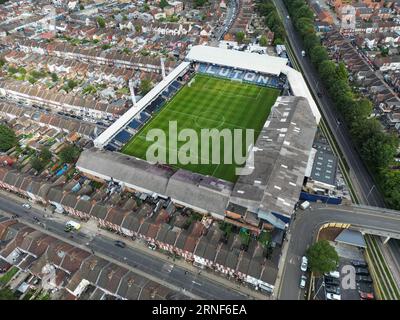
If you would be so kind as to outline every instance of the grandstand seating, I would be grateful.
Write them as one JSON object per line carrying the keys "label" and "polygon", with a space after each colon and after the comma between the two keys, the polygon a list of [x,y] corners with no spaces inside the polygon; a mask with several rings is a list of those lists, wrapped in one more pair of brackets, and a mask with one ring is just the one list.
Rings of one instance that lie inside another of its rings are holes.
{"label": "grandstand seating", "polygon": [[178,81],[174,81],[171,85],[174,89],[178,90],[181,86],[181,85]]}
{"label": "grandstand seating", "polygon": [[133,129],[137,130],[144,124],[135,119],[134,119],[128,124],[128,128],[129,127]]}
{"label": "grandstand seating", "polygon": [[143,111],[143,112],[140,113],[140,118],[137,120],[143,123],[145,123],[150,117],[151,116],[147,113]]}
{"label": "grandstand seating", "polygon": [[114,151],[119,149],[135,135],[140,129],[150,118],[152,113],[161,109],[165,104],[167,99],[171,97],[183,85],[178,81],[173,81],[163,92],[163,94],[159,96],[149,104],[146,107],[143,111],[129,122],[125,127],[125,129],[118,133],[112,140],[105,148],[106,150]]}
{"label": "grandstand seating", "polygon": [[132,136],[133,135],[125,130],[123,130],[117,134],[113,140],[113,141],[115,140],[117,142],[123,143],[123,144],[129,141],[129,140]]}
{"label": "grandstand seating", "polygon": [[115,151],[118,149],[110,143],[109,144],[105,146],[105,149],[109,151]]}
{"label": "grandstand seating", "polygon": [[263,75],[254,72],[246,71],[236,70],[232,68],[225,67],[206,64],[204,63],[200,63],[198,68],[198,72],[218,77],[241,81],[248,83],[264,86],[280,89],[282,89],[284,82],[280,81],[280,77],[265,74]]}

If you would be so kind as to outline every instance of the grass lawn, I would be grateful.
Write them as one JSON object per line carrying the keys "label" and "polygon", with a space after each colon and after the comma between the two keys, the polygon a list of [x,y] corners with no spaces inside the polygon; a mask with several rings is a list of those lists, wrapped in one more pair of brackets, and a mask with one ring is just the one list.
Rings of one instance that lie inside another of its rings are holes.
{"label": "grass lawn", "polygon": [[[194,129],[199,137],[201,129],[229,129],[232,133],[234,129],[251,129],[255,130],[254,139],[256,140],[270,112],[271,108],[279,94],[279,90],[202,75],[197,74],[191,84],[184,86],[167,105],[144,126],[123,148],[122,152],[145,160],[148,147],[152,145],[154,141],[146,141],[146,136],[150,129],[160,129],[166,134],[168,143],[169,121],[177,121],[178,134],[184,128]],[[198,163],[178,164],[169,162],[169,153],[178,149],[188,141],[179,141],[176,148],[167,145],[166,151],[168,164],[205,175],[209,175],[229,181],[235,182],[237,178],[234,169],[240,165],[233,163],[224,163],[223,147],[220,151],[220,163],[211,163],[211,140],[210,138],[209,158],[201,158],[201,144],[198,150],[198,154],[194,157]],[[243,132],[242,146],[243,156],[246,151],[245,133]],[[206,160],[209,164],[203,164]]]}
{"label": "grass lawn", "polygon": [[5,285],[10,281],[13,276],[17,273],[19,269],[16,267],[14,266],[8,270],[5,274],[0,277],[0,286]]}

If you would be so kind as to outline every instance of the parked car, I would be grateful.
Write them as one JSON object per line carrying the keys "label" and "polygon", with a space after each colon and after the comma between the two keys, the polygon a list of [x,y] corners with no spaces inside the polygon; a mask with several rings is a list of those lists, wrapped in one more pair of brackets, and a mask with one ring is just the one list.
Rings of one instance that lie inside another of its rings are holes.
{"label": "parked car", "polygon": [[25,203],[21,205],[26,209],[31,209],[31,205],[27,203]]}
{"label": "parked car", "polygon": [[328,273],[325,273],[325,277],[326,276],[332,277],[338,279],[340,278],[340,273],[337,271],[332,271]]}
{"label": "parked car", "polygon": [[153,243],[149,243],[148,246],[148,248],[152,250],[156,250],[157,248],[157,246]]}
{"label": "parked car", "polygon": [[329,300],[341,300],[341,296],[337,294],[330,293],[326,293],[326,299]]}
{"label": "parked car", "polygon": [[326,275],[324,280],[326,285],[333,285],[338,286],[340,285],[340,281],[338,279],[327,276]]}
{"label": "parked car", "polygon": [[360,295],[361,300],[374,300],[375,298],[373,293],[368,293],[360,291],[359,293]]}
{"label": "parked car", "polygon": [[301,289],[305,288],[306,283],[307,279],[308,278],[304,275],[302,275],[300,279],[300,285],[299,285]]}
{"label": "parked car", "polygon": [[372,293],[374,292],[373,287],[371,283],[359,282],[356,284],[358,291],[359,291],[367,293]]}
{"label": "parked car", "polygon": [[357,268],[355,269],[356,273],[356,274],[363,275],[369,275],[369,273],[368,269],[364,268]]}
{"label": "parked car", "polygon": [[123,242],[119,240],[116,240],[114,244],[119,247],[121,248],[125,248],[126,246],[127,245]]}
{"label": "parked car", "polygon": [[305,272],[307,270],[308,264],[308,260],[306,256],[304,256],[302,257],[301,266],[301,271]]}
{"label": "parked car", "polygon": [[356,280],[357,282],[361,282],[372,283],[373,282],[370,276],[366,276],[358,275],[356,276]]}
{"label": "parked car", "polygon": [[340,293],[341,291],[339,286],[331,285],[326,285],[325,288],[326,292],[330,293],[334,293],[335,294],[340,295]]}
{"label": "parked car", "polygon": [[368,266],[366,262],[362,261],[355,260],[351,261],[351,263],[354,267],[358,267],[367,268],[367,266]]}

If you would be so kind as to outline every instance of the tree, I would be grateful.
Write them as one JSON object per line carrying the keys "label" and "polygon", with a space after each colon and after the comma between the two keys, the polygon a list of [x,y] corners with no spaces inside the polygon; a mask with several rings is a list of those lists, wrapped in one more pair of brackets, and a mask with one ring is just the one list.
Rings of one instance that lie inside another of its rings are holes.
{"label": "tree", "polygon": [[194,0],[195,7],[200,7],[204,6],[207,1],[208,0]]}
{"label": "tree", "polygon": [[266,36],[264,35],[263,34],[260,38],[259,42],[260,46],[267,46],[268,42]]}
{"label": "tree", "polygon": [[383,132],[380,132],[368,138],[362,145],[360,152],[363,158],[370,166],[374,170],[378,170],[381,168],[386,168],[390,163],[393,159],[396,154],[396,150],[398,145],[398,141],[395,137],[388,135]]}
{"label": "tree", "polygon": [[168,0],[161,0],[159,4],[160,8],[163,9],[169,5],[167,1]]}
{"label": "tree", "polygon": [[56,73],[52,73],[51,76],[53,82],[54,82],[58,81],[58,77]]}
{"label": "tree", "polygon": [[241,44],[242,43],[243,43],[245,36],[244,32],[240,31],[236,33],[236,38],[237,42]]}
{"label": "tree", "polygon": [[80,151],[77,147],[72,145],[69,145],[65,147],[60,151],[59,156],[60,160],[65,163],[71,163],[75,161],[79,156],[80,155]]}
{"label": "tree", "polygon": [[46,147],[44,147],[40,152],[40,153],[34,156],[30,159],[31,166],[36,170],[39,172],[43,170],[50,161],[52,157],[52,154],[50,150]]}
{"label": "tree", "polygon": [[152,87],[152,84],[150,79],[142,79],[140,83],[139,90],[143,95],[150,91]]}
{"label": "tree", "polygon": [[11,66],[9,66],[8,69],[8,73],[10,73],[12,75],[18,72],[18,71],[15,67]]}
{"label": "tree", "polygon": [[17,300],[17,299],[13,292],[10,288],[7,287],[0,290],[0,300]]}
{"label": "tree", "polygon": [[306,254],[308,259],[309,265],[310,270],[318,274],[321,274],[335,270],[339,262],[339,257],[334,247],[330,245],[327,240],[320,240],[314,244],[308,249]]}
{"label": "tree", "polygon": [[96,18],[97,23],[100,28],[104,28],[106,24],[105,21],[106,20],[102,17],[100,16]]}
{"label": "tree", "polygon": [[349,77],[348,74],[345,64],[342,62],[340,62],[337,68],[337,73],[340,79],[344,80],[348,80]]}
{"label": "tree", "polygon": [[0,68],[1,68],[5,65],[6,61],[4,59],[0,59]]}
{"label": "tree", "polygon": [[30,159],[30,163],[32,167],[33,168],[37,171],[39,172],[42,171],[45,166],[45,164],[38,156],[34,156]]}
{"label": "tree", "polygon": [[135,25],[135,30],[137,33],[141,33],[142,31],[142,26],[140,25]]}
{"label": "tree", "polygon": [[5,125],[0,125],[0,151],[4,152],[17,145],[18,140],[13,130],[12,129]]}
{"label": "tree", "polygon": [[312,63],[318,67],[323,61],[328,60],[328,55],[326,49],[320,45],[313,47],[310,51],[310,56]]}
{"label": "tree", "polygon": [[68,89],[71,90],[75,87],[77,86],[77,82],[73,80],[69,79],[67,82],[67,84],[66,84]]}
{"label": "tree", "polygon": [[44,147],[40,153],[40,159],[45,162],[49,162],[51,160],[52,156],[52,154],[50,150],[48,149],[50,148]]}

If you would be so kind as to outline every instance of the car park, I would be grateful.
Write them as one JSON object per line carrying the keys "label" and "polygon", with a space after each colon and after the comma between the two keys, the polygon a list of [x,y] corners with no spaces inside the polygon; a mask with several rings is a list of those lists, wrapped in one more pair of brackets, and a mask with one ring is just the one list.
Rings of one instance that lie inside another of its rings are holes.
{"label": "car park", "polygon": [[305,288],[307,279],[308,278],[304,275],[302,275],[300,279],[300,283],[299,286],[301,289]]}
{"label": "car park", "polygon": [[368,269],[364,268],[355,268],[356,274],[359,275],[369,275],[369,273]]}
{"label": "car park", "polygon": [[351,261],[351,263],[354,267],[358,267],[365,268],[368,266],[366,262],[356,260],[352,260],[354,261]]}
{"label": "car park", "polygon": [[121,248],[125,248],[126,246],[127,245],[123,242],[119,240],[116,240],[114,244],[119,247]]}
{"label": "car park", "polygon": [[341,300],[341,296],[337,294],[330,293],[326,293],[326,299],[329,300]]}
{"label": "car park", "polygon": [[308,260],[306,256],[303,256],[301,262],[301,271],[305,272],[307,270],[308,264]]}
{"label": "car park", "polygon": [[355,285],[357,286],[357,290],[362,292],[369,293],[373,293],[374,291],[371,283],[359,282]]}
{"label": "car park", "polygon": [[358,275],[356,276],[356,280],[357,282],[361,282],[372,283],[373,282],[370,276],[366,276]]}
{"label": "car park", "polygon": [[326,285],[325,287],[325,291],[329,293],[332,293],[340,295],[340,287],[338,286],[330,285]]}
{"label": "car park", "polygon": [[340,281],[338,279],[331,277],[327,276],[326,275],[324,280],[326,285],[333,285],[338,286],[340,285]]}

